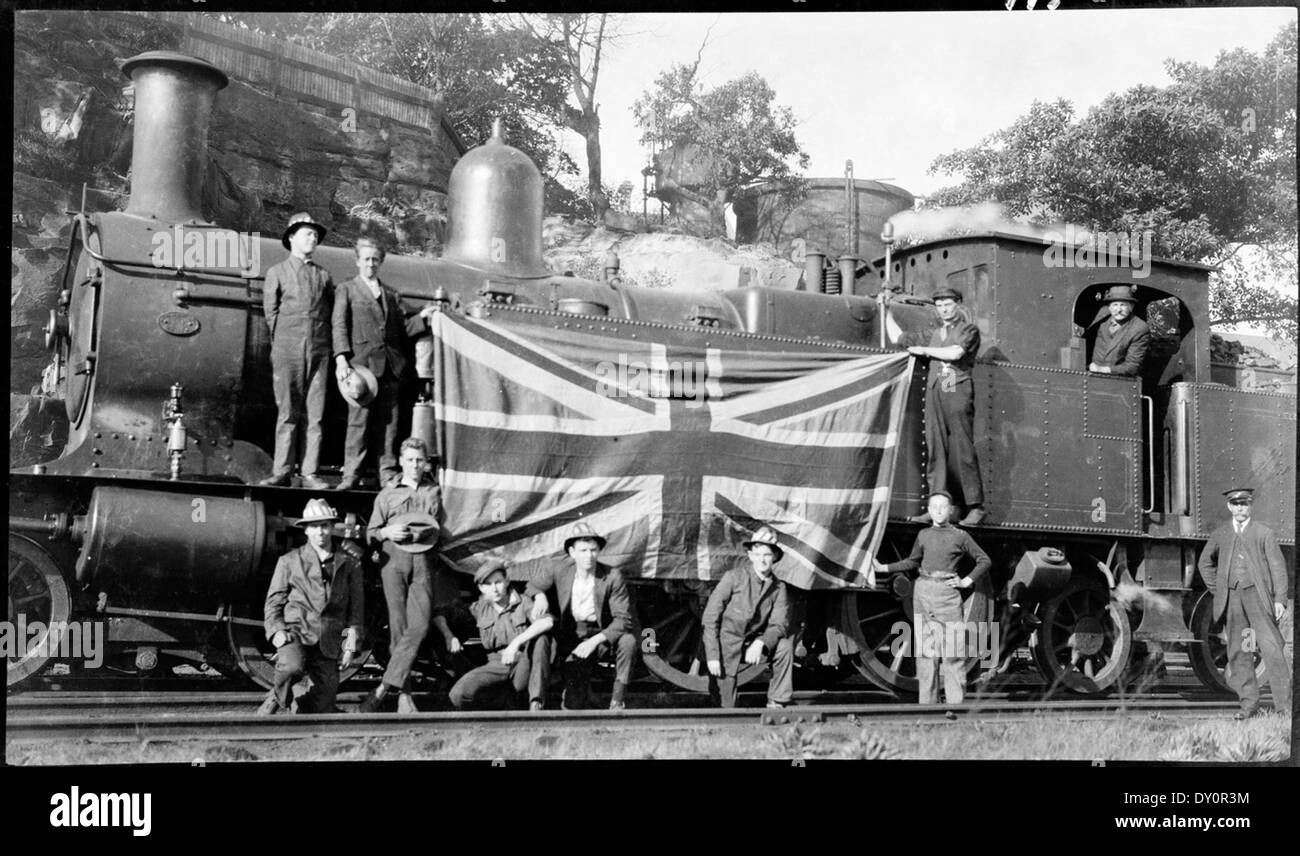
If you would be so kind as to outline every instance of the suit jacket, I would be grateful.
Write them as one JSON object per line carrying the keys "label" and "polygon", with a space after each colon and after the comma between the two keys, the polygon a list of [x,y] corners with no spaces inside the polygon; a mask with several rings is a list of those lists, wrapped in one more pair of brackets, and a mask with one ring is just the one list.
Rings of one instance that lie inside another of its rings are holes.
{"label": "suit jacket", "polygon": [[381,379],[387,369],[397,378],[402,378],[409,364],[407,337],[422,334],[425,329],[422,319],[417,315],[404,319],[397,293],[380,281],[383,310],[360,276],[351,279],[337,288],[334,300],[332,318],[334,354],[348,356],[351,362],[364,366]]}
{"label": "suit jacket", "polygon": [[268,641],[280,630],[292,631],[304,645],[319,644],[322,655],[332,658],[340,657],[342,632],[345,628],[354,628],[359,636],[365,623],[361,563],[336,542],[327,579],[318,556],[311,544],[306,544],[279,557],[267,594],[264,607],[264,624]]}
{"label": "suit jacket", "polygon": [[[630,599],[625,583],[619,571],[597,562],[593,594],[598,621],[602,626],[601,633],[613,646],[624,633],[633,633]],[[572,591],[576,569],[572,561],[566,561],[561,567],[545,572],[529,582],[525,593],[531,598],[539,594],[548,594],[548,606],[556,619],[557,626],[563,626],[565,620],[572,619]]]}
{"label": "suit jacket", "polygon": [[335,287],[329,272],[313,262],[303,263],[291,256],[267,270],[263,285],[263,305],[266,322],[270,331],[273,350],[300,346],[305,341],[328,354],[331,343],[331,319]]}
{"label": "suit jacket", "polygon": [[[763,583],[747,562],[744,567],[734,568],[725,575],[711,593],[703,614],[702,621],[706,659],[722,661],[725,652],[727,673],[733,674],[744,649],[753,639],[761,637],[766,651],[774,651],[779,641],[788,634],[789,616],[789,599],[785,583],[773,576]],[[722,650],[725,635],[727,651]]]}
{"label": "suit jacket", "polygon": [[1135,316],[1130,316],[1116,333],[1111,333],[1109,315],[1100,322],[1093,350],[1091,362],[1113,369],[1112,374],[1123,376],[1139,376],[1149,343],[1149,327],[1145,322]]}
{"label": "suit jacket", "polygon": [[1286,567],[1274,532],[1268,527],[1251,519],[1240,536],[1236,536],[1231,521],[1214,530],[1201,554],[1198,566],[1203,580],[1208,589],[1214,592],[1214,615],[1216,620],[1223,615],[1227,605],[1232,542],[1235,536],[1243,539],[1248,570],[1258,592],[1264,598],[1268,613],[1272,615],[1274,602],[1287,602],[1288,581]]}

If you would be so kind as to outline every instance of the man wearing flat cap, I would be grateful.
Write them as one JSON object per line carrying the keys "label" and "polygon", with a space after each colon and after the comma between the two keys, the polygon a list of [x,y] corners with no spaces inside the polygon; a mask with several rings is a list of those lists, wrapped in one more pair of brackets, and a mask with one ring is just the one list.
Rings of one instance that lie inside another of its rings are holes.
{"label": "man wearing flat cap", "polygon": [[598,557],[607,541],[587,523],[580,520],[572,526],[564,542],[566,561],[530,581],[526,592],[535,599],[534,610],[538,616],[549,610],[555,623],[556,660],[562,670],[565,684],[562,706],[566,709],[582,709],[590,704],[590,674],[598,657],[614,655],[615,673],[609,710],[625,709],[625,691],[630,679],[638,645],[634,634],[629,593],[619,570],[599,562]]}
{"label": "man wearing flat cap", "polygon": [[[958,488],[968,511],[961,526],[977,526],[985,517],[982,481],[974,444],[974,404],[972,370],[980,345],[980,333],[976,325],[963,319],[958,310],[961,294],[945,285],[931,295],[941,324],[932,332],[929,345],[908,347],[909,354],[930,359],[925,408],[929,488],[933,491],[950,491]],[[915,522],[931,522],[927,512],[911,518]]]}
{"label": "man wearing flat cap", "polygon": [[1103,299],[1108,304],[1109,318],[1102,317],[1093,348],[1092,357],[1088,367],[1091,372],[1133,377],[1140,374],[1149,343],[1149,327],[1145,322],[1133,315],[1136,303],[1133,288],[1128,286],[1115,286],[1108,289]]}
{"label": "man wearing flat cap", "polygon": [[[965,622],[962,595],[978,585],[986,586],[986,576],[991,566],[991,560],[968,533],[949,524],[953,498],[945,491],[934,491],[928,498],[928,513],[932,524],[919,532],[910,555],[906,559],[887,564],[872,560],[872,573],[918,572],[913,588],[914,628],[911,653],[915,658],[920,704],[933,704],[938,702],[939,678],[935,663],[941,663],[944,691],[948,705],[964,701],[966,650]],[[957,640],[961,640],[961,650],[957,650]]]}
{"label": "man wearing flat cap", "polygon": [[1263,659],[1276,710],[1288,716],[1291,708],[1291,668],[1285,657],[1283,638],[1278,626],[1284,619],[1289,598],[1286,566],[1274,532],[1268,527],[1252,519],[1253,488],[1235,488],[1224,493],[1232,520],[1213,531],[1201,555],[1198,565],[1202,579],[1213,596],[1214,620],[1224,619],[1228,653],[1227,680],[1239,698],[1240,708],[1235,718],[1246,719],[1260,712],[1260,696],[1253,653],[1257,650]]}
{"label": "man wearing flat cap", "polygon": [[734,568],[725,574],[711,593],[702,616],[703,639],[708,672],[710,697],[713,703],[728,708],[735,707],[737,696],[737,676],[742,664],[757,665],[765,661],[772,663],[772,675],[768,687],[768,708],[783,708],[792,701],[793,640],[789,637],[790,607],[786,584],[774,575],[772,567],[784,557],[775,531],[765,526],[751,539],[743,542],[747,552],[748,566]]}
{"label": "man wearing flat cap", "polygon": [[377,494],[367,530],[372,544],[379,550],[381,579],[387,603],[390,632],[390,657],[381,685],[361,703],[360,713],[378,712],[389,694],[398,694],[398,713],[414,713],[417,709],[407,689],[408,678],[418,652],[432,622],[441,633],[451,654],[460,651],[460,644],[451,631],[443,611],[456,603],[458,594],[452,582],[435,563],[434,549],[439,537],[440,488],[426,468],[429,452],[422,439],[411,437],[401,442],[399,462],[402,473]]}
{"label": "man wearing flat cap", "polygon": [[329,487],[317,474],[330,354],[334,284],[329,273],[312,261],[313,252],[326,233],[325,228],[304,212],[291,217],[281,240],[291,256],[268,270],[263,285],[263,307],[271,338],[272,387],[278,411],[272,474],[260,483],[269,486],[288,486],[297,454],[301,422],[306,419],[301,471],[303,486],[316,491]]}
{"label": "man wearing flat cap", "polygon": [[299,699],[299,712],[333,712],[340,668],[349,668],[359,648],[364,618],[362,570],[359,560],[333,543],[332,526],[340,518],[324,499],[310,499],[296,525],[306,530],[307,543],[279,557],[265,600],[264,619],[266,636],[276,648],[274,687],[257,713],[265,715],[291,709],[293,685],[305,674],[311,677],[313,690]]}
{"label": "man wearing flat cap", "polygon": [[[354,246],[358,275],[339,286],[335,295],[332,319],[335,375],[349,407],[343,473],[337,489],[346,490],[358,487],[364,465],[377,466],[379,485],[397,476],[397,449],[399,433],[400,394],[410,366],[408,337],[427,332],[423,319],[417,315],[404,319],[396,291],[380,281],[378,273],[386,251],[373,238],[360,237]],[[369,396],[360,398],[349,394],[351,375],[363,373]]]}
{"label": "man wearing flat cap", "polygon": [[486,707],[488,693],[508,686],[511,691],[507,705],[513,709],[527,691],[530,710],[542,710],[546,693],[550,655],[549,634],[554,620],[543,610],[536,618],[532,596],[522,595],[509,587],[506,562],[491,558],[476,571],[474,579],[482,595],[470,608],[488,662],[463,675],[449,691],[450,702],[457,709]]}

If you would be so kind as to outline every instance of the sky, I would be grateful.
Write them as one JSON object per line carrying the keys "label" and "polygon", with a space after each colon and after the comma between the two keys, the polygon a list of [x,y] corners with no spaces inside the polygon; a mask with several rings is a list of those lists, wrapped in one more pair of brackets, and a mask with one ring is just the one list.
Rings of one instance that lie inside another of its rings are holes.
{"label": "sky", "polygon": [[[625,36],[604,55],[597,94],[602,124],[603,169],[606,184],[616,187],[624,178],[633,182],[640,202],[641,168],[649,161],[631,112],[633,101],[672,63],[693,61],[707,33],[699,79],[708,88],[754,70],[775,89],[777,103],[791,107],[798,121],[797,136],[810,158],[808,177],[843,177],[846,159],[853,159],[855,177],[890,181],[921,197],[955,181],[950,177],[926,174],[936,156],[972,145],[1022,115],[1034,100],[1069,99],[1081,116],[1109,94],[1140,84],[1169,85],[1162,63],[1168,57],[1210,65],[1221,51],[1240,46],[1259,53],[1297,13],[1292,8],[1025,10],[1021,2],[1010,12],[642,14],[612,16]],[[585,154],[575,135],[568,147],[585,174]]]}

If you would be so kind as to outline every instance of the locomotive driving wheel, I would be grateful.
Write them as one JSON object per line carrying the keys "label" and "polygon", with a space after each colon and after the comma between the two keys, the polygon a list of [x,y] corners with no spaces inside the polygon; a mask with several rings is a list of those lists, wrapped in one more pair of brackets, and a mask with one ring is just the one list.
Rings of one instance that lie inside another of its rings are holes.
{"label": "locomotive driving wheel", "polygon": [[1111,690],[1123,675],[1128,665],[1133,646],[1131,627],[1127,612],[1110,598],[1108,591],[1099,583],[1071,581],[1065,589],[1040,606],[1041,626],[1035,631],[1032,652],[1035,663],[1052,690],[1061,685],[1071,692],[1087,695],[1103,694]]}
{"label": "locomotive driving wheel", "polygon": [[[1227,680],[1226,670],[1228,658],[1224,619],[1215,621],[1213,617],[1213,592],[1203,591],[1196,600],[1188,623],[1196,641],[1188,646],[1188,656],[1193,672],[1205,687],[1211,690],[1226,693],[1234,693]],[[1265,665],[1257,651],[1254,657],[1257,681],[1264,682]]]}
{"label": "locomotive driving wheel", "polygon": [[[266,638],[261,612],[261,603],[249,604],[228,604],[224,607],[225,613],[230,619],[226,621],[229,650],[239,671],[260,686],[268,689],[273,686],[275,671],[275,649]],[[340,668],[339,675],[340,685],[359,672],[371,655],[371,646],[363,638],[362,647],[352,664],[346,668]]]}
{"label": "locomotive driving wheel", "polygon": [[35,637],[15,638],[16,648],[7,657],[7,686],[12,686],[42,670],[57,651],[59,640],[59,629],[71,614],[71,600],[68,588],[56,564],[46,551],[27,539],[9,535],[8,601],[7,618],[15,633],[21,617],[27,629],[39,622],[46,629]]}
{"label": "locomotive driving wheel", "polygon": [[[702,693],[708,692],[709,678],[704,650],[701,620],[713,583],[692,580],[672,581],[636,586],[634,594],[635,609],[639,618],[641,657],[651,673],[662,680],[684,689]],[[737,677],[737,686],[748,683],[763,673],[765,666],[742,666]]]}

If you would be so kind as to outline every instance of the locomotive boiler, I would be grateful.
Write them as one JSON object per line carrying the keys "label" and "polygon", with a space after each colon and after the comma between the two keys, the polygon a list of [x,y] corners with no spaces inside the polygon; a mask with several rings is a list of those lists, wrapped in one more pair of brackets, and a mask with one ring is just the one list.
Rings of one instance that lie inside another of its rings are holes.
{"label": "locomotive boiler", "polygon": [[[975,374],[977,447],[992,517],[973,533],[995,561],[993,582],[972,601],[972,616],[1003,627],[1003,657],[1024,642],[1049,682],[1081,693],[1105,692],[1126,680],[1142,645],[1186,644],[1202,681],[1222,688],[1221,649],[1198,589],[1194,560],[1218,513],[1217,489],[1251,481],[1293,564],[1295,396],[1247,392],[1209,383],[1208,267],[1155,260],[1138,304],[1163,344],[1143,379],[1104,377],[1084,372],[1087,331],[1107,285],[1125,280],[1106,268],[1047,268],[1043,242],[993,233],[921,245],[865,268],[838,294],[822,294],[813,275],[802,292],[749,286],[725,292],[647,289],[553,274],[541,249],[542,189],[536,167],[498,133],[458,162],[450,178],[448,246],[440,259],[389,257],[382,272],[410,314],[427,306],[487,318],[523,313],[561,323],[637,322],[682,343],[727,333],[761,349],[808,348],[897,349],[932,326],[931,293],[941,285],[957,286],[983,339]],[[71,429],[59,457],[10,475],[10,618],[23,609],[47,623],[83,617],[104,622],[117,668],[144,673],[171,659],[200,661],[269,686],[271,671],[259,607],[275,558],[289,546],[292,520],[309,496],[307,490],[256,485],[270,471],[273,427],[268,334],[261,310],[261,273],[285,255],[278,241],[237,234],[203,219],[201,197],[211,104],[228,79],[219,69],[193,57],[157,51],[126,61],[136,100],[131,196],[125,211],[76,215],[60,298],[47,330]],[[911,618],[910,584],[899,576],[875,591],[859,587],[804,594],[801,612],[805,673],[855,669],[889,691],[915,691],[914,668],[893,642],[897,622]],[[642,579],[633,588],[638,620],[658,641],[643,657],[655,676],[685,688],[703,689],[698,612],[708,585],[689,588]],[[917,527],[905,521],[926,494],[922,367],[907,402],[882,559],[904,556]],[[337,534],[359,541],[374,494],[351,490],[330,498],[346,517]],[[9,684],[41,671],[53,658],[48,650],[9,659]],[[320,247],[313,259],[340,278],[353,267],[351,249]],[[431,405],[421,401],[411,414],[415,433],[432,433]]]}

